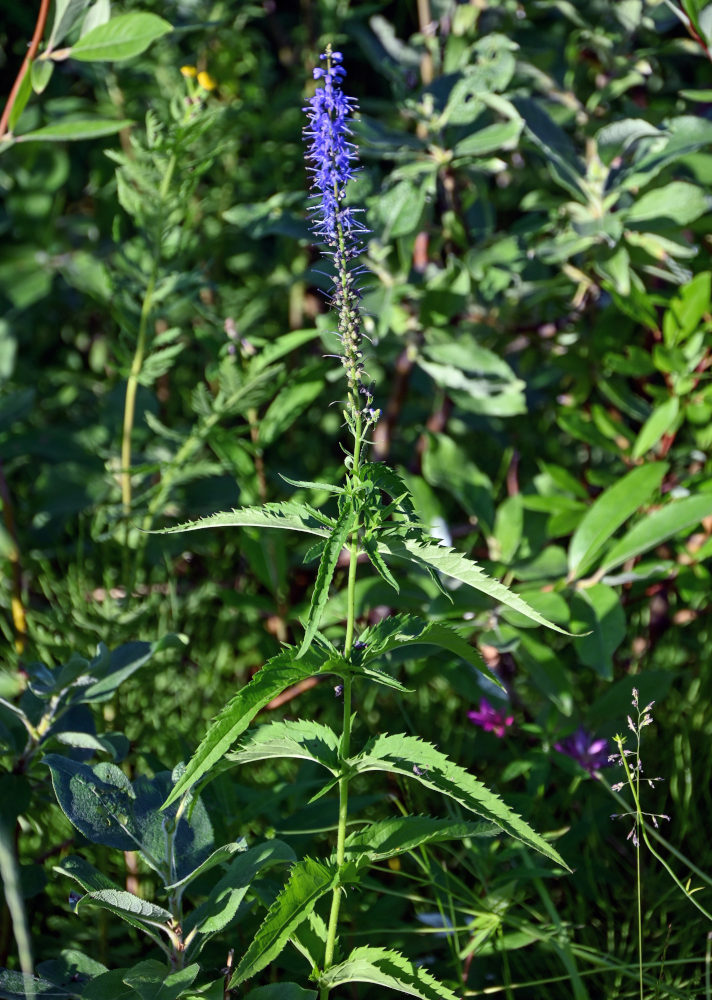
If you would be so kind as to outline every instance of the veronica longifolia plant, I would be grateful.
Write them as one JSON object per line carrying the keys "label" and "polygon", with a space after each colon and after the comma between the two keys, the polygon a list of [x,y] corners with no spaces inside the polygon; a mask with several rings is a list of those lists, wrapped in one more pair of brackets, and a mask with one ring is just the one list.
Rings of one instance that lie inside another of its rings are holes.
{"label": "veronica longifolia plant", "polygon": [[[308,759],[325,769],[324,795],[338,787],[336,843],[332,854],[319,860],[307,857],[297,861],[248,948],[236,965],[232,987],[257,975],[291,942],[305,957],[321,1000],[335,987],[354,980],[375,983],[419,997],[456,999],[452,991],[396,951],[370,945],[356,947],[344,960],[336,961],[340,911],[345,888],[359,883],[370,866],[425,844],[503,831],[563,866],[559,853],[488,788],[434,747],[412,735],[380,733],[355,739],[353,708],[357,686],[375,684],[408,693],[380,662],[389,651],[411,645],[440,647],[487,672],[473,647],[455,628],[411,615],[395,615],[358,633],[355,590],[358,556],[365,554],[374,570],[397,592],[393,562],[446,574],[525,614],[532,621],[557,629],[518,596],[484,574],[475,562],[431,539],[415,516],[413,501],[400,477],[384,465],[365,461],[366,435],[378,418],[370,389],[364,384],[358,287],[360,240],[365,232],[353,208],[345,206],[345,189],[354,171],[356,152],[350,140],[350,122],[356,103],[342,92],[342,55],[327,48],[314,75],[320,84],[308,106],[307,155],[313,188],[312,227],[333,261],[333,299],[347,383],[344,417],[351,439],[341,485],[294,482],[297,487],[327,489],[335,498],[335,511],[329,512],[294,502],[273,503],[223,513],[167,530],[184,531],[214,526],[247,526],[295,531],[315,536],[320,559],[303,636],[299,645],[285,645],[220,712],[166,802],[170,804],[207,776],[224,756],[237,765],[277,757]],[[367,772],[384,772],[414,781],[455,801],[464,810],[486,820],[486,824],[410,815],[362,821],[357,831],[347,835],[350,787]],[[259,711],[286,688],[314,675],[335,677],[344,700],[341,732],[315,721],[272,722],[245,733]],[[320,619],[331,589],[339,555],[345,547],[349,554],[344,642],[338,645],[319,632]],[[280,997],[299,987],[280,982]]]}

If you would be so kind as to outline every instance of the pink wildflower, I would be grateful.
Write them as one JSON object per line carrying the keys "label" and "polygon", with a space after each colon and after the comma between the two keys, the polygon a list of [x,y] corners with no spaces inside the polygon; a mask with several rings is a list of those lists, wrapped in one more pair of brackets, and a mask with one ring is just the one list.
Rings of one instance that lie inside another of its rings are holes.
{"label": "pink wildflower", "polygon": [[514,715],[505,715],[503,712],[496,709],[483,697],[480,701],[479,710],[471,711],[467,713],[470,720],[485,731],[492,732],[499,738],[503,737],[507,728],[511,726],[514,720]]}

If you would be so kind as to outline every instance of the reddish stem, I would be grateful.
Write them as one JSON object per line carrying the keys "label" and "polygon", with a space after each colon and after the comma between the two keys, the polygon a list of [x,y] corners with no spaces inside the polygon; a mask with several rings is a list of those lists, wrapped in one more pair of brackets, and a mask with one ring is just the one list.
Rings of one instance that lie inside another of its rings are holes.
{"label": "reddish stem", "polygon": [[40,8],[31,42],[24,60],[14,83],[0,120],[0,139],[4,136],[7,130],[9,119],[23,80],[26,73],[39,48],[48,15],[50,0],[41,0]]}

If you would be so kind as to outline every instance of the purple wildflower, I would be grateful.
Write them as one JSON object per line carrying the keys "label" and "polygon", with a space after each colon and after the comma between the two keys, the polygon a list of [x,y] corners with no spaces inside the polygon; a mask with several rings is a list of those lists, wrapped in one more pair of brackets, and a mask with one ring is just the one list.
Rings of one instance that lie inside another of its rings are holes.
{"label": "purple wildflower", "polygon": [[503,737],[507,728],[511,726],[514,720],[514,715],[505,715],[505,713],[494,708],[486,699],[482,698],[480,702],[479,710],[475,710],[468,712],[468,718],[476,725],[488,732],[493,732],[499,738]]}
{"label": "purple wildflower", "polygon": [[327,247],[325,252],[334,258],[334,286],[332,302],[338,314],[338,330],[343,350],[341,359],[346,372],[349,390],[347,417],[353,426],[364,421],[366,428],[376,422],[380,412],[372,408],[373,398],[370,389],[363,385],[363,366],[361,320],[359,308],[360,296],[356,281],[360,272],[352,262],[363,251],[359,236],[367,231],[357,219],[357,210],[345,206],[346,186],[355,173],[357,156],[354,144],[350,141],[352,116],[357,104],[354,99],[343,94],[341,85],[346,72],[342,65],[342,54],[327,48],[320,58],[326,66],[314,68],[314,78],[323,82],[305,108],[309,121],[304,131],[308,144],[306,156],[312,178],[311,186],[315,203],[311,211],[313,232]]}
{"label": "purple wildflower", "polygon": [[555,749],[574,760],[591,775],[596,771],[603,767],[609,766],[609,747],[606,739],[592,737],[583,727],[579,727],[575,732],[555,744]]}

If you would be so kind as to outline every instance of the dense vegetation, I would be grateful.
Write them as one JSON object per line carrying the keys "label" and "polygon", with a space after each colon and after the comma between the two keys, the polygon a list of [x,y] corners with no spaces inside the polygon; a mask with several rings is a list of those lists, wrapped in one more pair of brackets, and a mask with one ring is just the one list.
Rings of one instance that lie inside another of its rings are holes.
{"label": "dense vegetation", "polygon": [[[421,998],[712,998],[712,944],[710,572],[712,546],[712,272],[709,265],[712,165],[712,9],[699,0],[417,0],[302,0],[298,5],[221,0],[61,0],[7,7],[0,32],[5,113],[0,124],[0,632],[0,998],[316,1000],[383,997],[387,988]],[[305,163],[305,105],[327,139],[350,125],[319,100],[330,79],[356,99],[354,177],[338,173],[330,210]]]}

